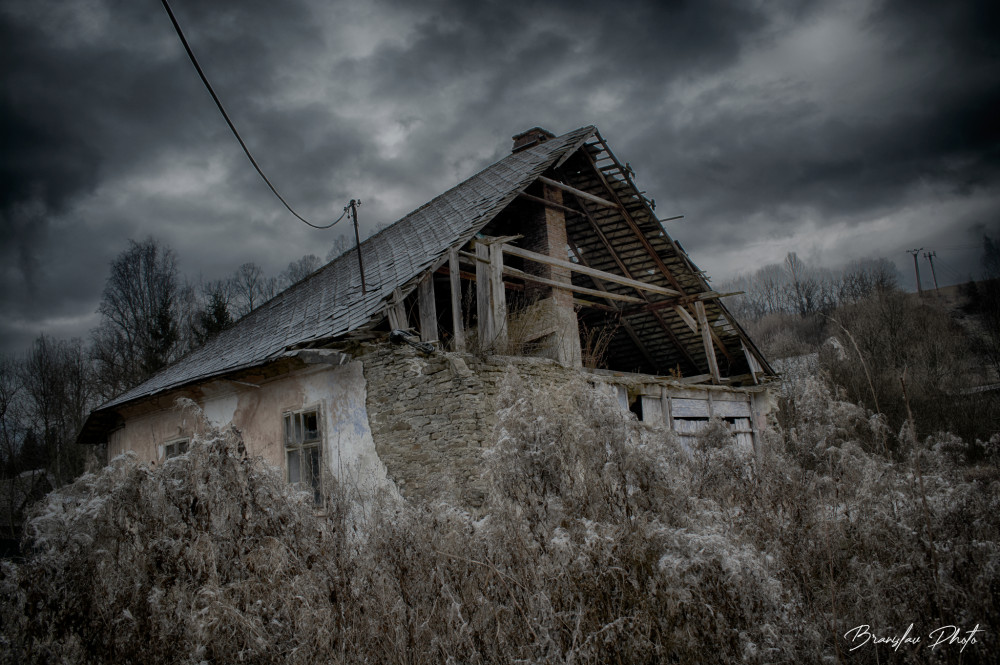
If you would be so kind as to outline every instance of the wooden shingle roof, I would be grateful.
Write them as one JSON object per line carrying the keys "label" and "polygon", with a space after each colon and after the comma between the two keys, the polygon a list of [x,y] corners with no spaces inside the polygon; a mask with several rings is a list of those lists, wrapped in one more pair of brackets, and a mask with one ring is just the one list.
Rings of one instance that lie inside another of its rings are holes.
{"label": "wooden shingle roof", "polygon": [[597,130],[591,125],[507,156],[409,214],[361,244],[367,292],[363,294],[356,252],[349,251],[256,309],[205,344],[136,387],[101,406],[100,411],[164,391],[259,364],[312,341],[340,336],[359,328],[379,316],[394,290],[428,269],[449,247],[467,242],[542,173],[579,149]]}

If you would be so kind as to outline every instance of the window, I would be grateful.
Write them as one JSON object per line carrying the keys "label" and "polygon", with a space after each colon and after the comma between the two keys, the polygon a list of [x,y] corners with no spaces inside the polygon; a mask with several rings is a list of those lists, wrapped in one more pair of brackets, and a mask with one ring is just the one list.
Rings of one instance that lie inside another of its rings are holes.
{"label": "window", "polygon": [[293,413],[285,413],[284,424],[287,474],[288,482],[303,491],[312,491],[316,506],[323,504],[322,487],[322,444],[319,426],[319,413],[316,409]]}
{"label": "window", "polygon": [[166,443],[162,447],[162,455],[163,459],[168,459],[183,454],[187,452],[189,443],[188,439],[180,439]]}

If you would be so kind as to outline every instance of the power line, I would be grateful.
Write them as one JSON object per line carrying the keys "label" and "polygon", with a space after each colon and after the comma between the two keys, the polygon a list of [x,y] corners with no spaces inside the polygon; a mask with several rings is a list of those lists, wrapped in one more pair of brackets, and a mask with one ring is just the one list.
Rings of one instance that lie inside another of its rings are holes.
{"label": "power line", "polygon": [[198,73],[232,132],[255,169],[273,193],[293,216],[309,226],[318,229],[326,229],[332,227],[344,218],[349,207],[345,208],[345,212],[335,221],[325,225],[317,225],[310,222],[297,213],[277,190],[264,173],[251,153],[223,106],[221,101],[211,85],[197,60],[184,35],[167,1],[161,0],[162,4],[166,11],[181,42]]}

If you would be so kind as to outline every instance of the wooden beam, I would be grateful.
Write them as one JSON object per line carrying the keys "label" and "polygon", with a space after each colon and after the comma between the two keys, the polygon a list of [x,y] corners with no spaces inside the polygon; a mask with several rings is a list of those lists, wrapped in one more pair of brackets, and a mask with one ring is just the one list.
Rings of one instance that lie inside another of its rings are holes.
{"label": "wooden beam", "polygon": [[700,301],[695,301],[694,305],[702,335],[703,344],[712,378],[713,384],[719,384],[721,381],[717,360],[715,356],[715,351],[705,310],[704,303]]}
{"label": "wooden beam", "polygon": [[495,341],[493,346],[505,352],[507,348],[508,330],[507,313],[503,275],[504,270],[503,261],[502,243],[496,243],[489,246],[489,280],[491,299],[491,317]]}
{"label": "wooden beam", "polygon": [[691,385],[698,384],[714,379],[711,374],[702,374],[689,377],[683,377],[679,379],[676,379],[677,382],[683,384],[687,384]]}
{"label": "wooden beam", "polygon": [[697,300],[706,301],[717,299],[734,294],[730,293],[724,293],[722,294],[712,291],[681,297],[675,297],[664,300],[649,302],[641,307],[627,308],[622,311],[622,316],[632,316],[658,309],[672,309],[676,307],[682,307],[690,304]]}
{"label": "wooden beam", "polygon": [[506,275],[522,279],[526,281],[562,289],[576,293],[604,298],[610,300],[614,300],[632,303],[642,303],[643,301],[639,298],[603,291],[596,290],[577,286],[573,284],[540,277],[525,272],[505,265],[502,272]]}
{"label": "wooden beam", "polygon": [[457,248],[453,247],[448,252],[448,269],[449,275],[454,351],[461,352],[466,352],[465,336],[461,304],[462,297],[461,290],[461,272],[459,267],[458,252]]}
{"label": "wooden beam", "polygon": [[698,325],[694,318],[688,313],[685,307],[681,306],[674,306],[673,309],[688,326],[693,332],[698,333]]}
{"label": "wooden beam", "polygon": [[610,208],[617,209],[618,205],[612,202],[593,195],[573,187],[557,181],[543,176],[539,176],[539,181],[556,188],[567,192],[601,206]]}
{"label": "wooden beam", "polygon": [[587,267],[583,265],[537,253],[504,243],[503,252],[540,263],[566,268],[572,271],[593,277],[597,277],[605,281],[629,286],[638,290],[651,292],[669,296],[680,296],[679,292],[659,286],[644,283],[640,281]]}
{"label": "wooden beam", "polygon": [[433,273],[429,272],[421,281],[418,288],[418,302],[421,342],[433,342],[438,340],[437,318],[433,278]]}
{"label": "wooden beam", "polygon": [[665,386],[661,386],[661,410],[663,412],[665,423],[672,432],[675,428],[672,412],[672,401],[669,392]]}
{"label": "wooden beam", "polygon": [[409,324],[405,308],[402,294],[399,288],[395,288],[391,297],[392,302],[388,306],[388,316],[391,329],[409,329]]}
{"label": "wooden beam", "polygon": [[[518,291],[522,291],[524,288],[523,284],[516,283],[505,281],[504,284],[506,290]],[[476,276],[474,273],[460,270],[459,272],[460,278],[472,282],[476,282]],[[449,269],[445,266],[443,266],[436,271],[437,274],[445,275],[449,275]]]}
{"label": "wooden beam", "polygon": [[482,243],[476,243],[475,247],[476,261],[476,282],[477,304],[478,332],[479,345],[481,349],[488,348],[494,338],[489,273],[489,246]]}
{"label": "wooden beam", "polygon": [[761,371],[759,364],[741,340],[741,347],[745,355],[754,384],[758,386],[759,382],[757,375],[758,371]]}
{"label": "wooden beam", "polygon": [[574,214],[580,216],[584,215],[580,211],[544,198],[528,194],[524,192],[519,192],[518,196],[527,200],[567,213]]}

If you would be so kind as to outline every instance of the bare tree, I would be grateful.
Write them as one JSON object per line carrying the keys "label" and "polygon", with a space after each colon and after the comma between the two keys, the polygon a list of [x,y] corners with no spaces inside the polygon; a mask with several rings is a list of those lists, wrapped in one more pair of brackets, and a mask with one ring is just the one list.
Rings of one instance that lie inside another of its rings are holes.
{"label": "bare tree", "polygon": [[302,280],[317,270],[322,266],[322,262],[316,255],[308,254],[296,261],[290,262],[285,271],[283,271],[279,277],[279,288],[285,288]]}
{"label": "bare tree", "polygon": [[241,265],[231,278],[232,290],[238,316],[243,316],[254,310],[273,296],[277,288],[277,281],[273,278],[265,277],[262,268],[254,262],[248,262]]}
{"label": "bare tree", "polygon": [[196,346],[203,344],[209,339],[228,327],[232,324],[233,319],[230,307],[233,299],[233,280],[216,280],[202,284],[201,290],[203,298],[203,303],[196,315],[194,325],[194,334]]}
{"label": "bare tree", "polygon": [[353,247],[350,239],[347,234],[341,233],[336,238],[326,256],[326,261],[331,261],[350,249]]}
{"label": "bare tree", "polygon": [[152,237],[140,243],[129,241],[129,246],[113,261],[98,310],[102,317],[101,325],[94,333],[94,357],[98,366],[98,375],[102,394],[109,397],[140,383],[174,359],[179,350],[180,337],[177,312],[178,276],[175,257],[171,249],[162,247]]}
{"label": "bare tree", "polygon": [[8,476],[15,475],[18,470],[17,461],[24,437],[20,405],[20,401],[23,395],[23,388],[17,360],[11,356],[5,354],[0,357],[0,459],[3,475]]}
{"label": "bare tree", "polygon": [[81,340],[59,341],[43,335],[36,339],[20,366],[20,382],[24,393],[26,424],[44,450],[45,466],[53,475],[57,487],[72,480],[82,471],[83,454],[74,441],[93,403],[91,369]]}

